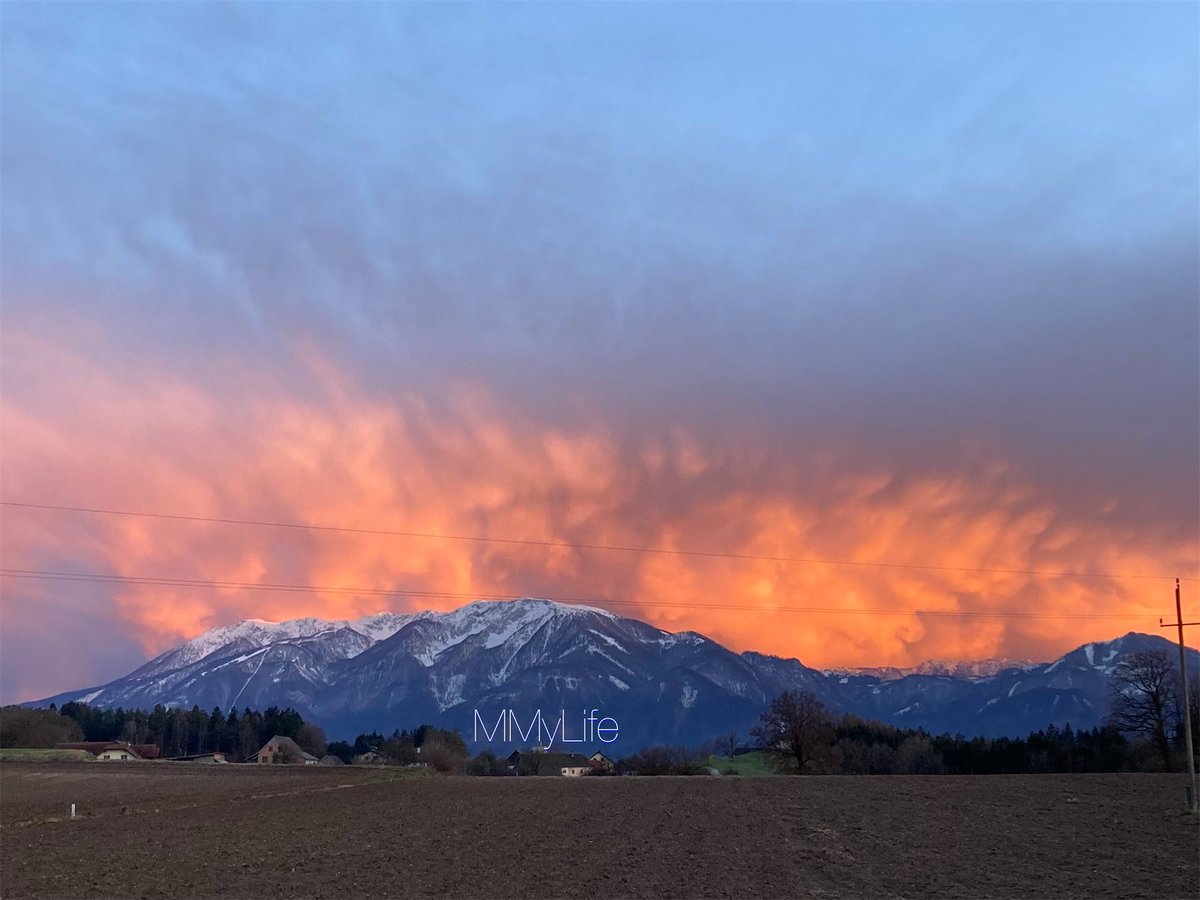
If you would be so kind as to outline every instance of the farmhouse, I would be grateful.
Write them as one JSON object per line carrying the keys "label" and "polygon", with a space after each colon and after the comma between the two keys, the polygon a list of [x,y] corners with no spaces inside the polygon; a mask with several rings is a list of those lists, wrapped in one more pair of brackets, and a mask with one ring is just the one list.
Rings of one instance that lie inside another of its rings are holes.
{"label": "farmhouse", "polygon": [[507,759],[509,769],[521,775],[557,776],[576,777],[589,774],[593,767],[588,758],[578,753],[560,753],[535,750],[525,753],[513,752]]}
{"label": "farmhouse", "polygon": [[159,748],[153,744],[140,744],[132,745],[125,742],[111,741],[92,741],[90,742],[75,742],[57,743],[54,749],[77,750],[85,750],[102,761],[113,761],[147,759],[156,759],[159,755]]}
{"label": "farmhouse", "polygon": [[97,761],[119,761],[140,760],[142,757],[128,744],[117,742],[113,742],[96,754]]}
{"label": "farmhouse", "polygon": [[577,754],[570,754],[571,758],[568,760],[566,765],[560,767],[560,772],[562,776],[571,777],[577,777],[585,775],[591,771],[591,767],[586,759]]}
{"label": "farmhouse", "polygon": [[292,738],[276,735],[261,748],[254,758],[259,764],[289,764],[320,765],[320,759],[302,750]]}
{"label": "farmhouse", "polygon": [[588,762],[593,771],[597,771],[604,774],[610,774],[614,771],[615,767],[614,763],[600,751],[597,751],[588,758]]}

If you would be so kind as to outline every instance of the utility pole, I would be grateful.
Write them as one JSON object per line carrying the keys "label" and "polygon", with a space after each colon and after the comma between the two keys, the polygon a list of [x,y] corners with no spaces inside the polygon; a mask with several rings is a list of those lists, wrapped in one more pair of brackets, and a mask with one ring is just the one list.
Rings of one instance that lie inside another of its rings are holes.
{"label": "utility pole", "polygon": [[[1182,683],[1182,698],[1184,713],[1185,745],[1186,749],[1189,779],[1187,791],[1187,808],[1189,812],[1197,812],[1200,795],[1200,787],[1197,783],[1195,758],[1193,744],[1189,690],[1186,662],[1186,653],[1183,630],[1185,626],[1198,625],[1200,622],[1186,623],[1183,620],[1181,604],[1180,579],[1176,578],[1175,587],[1175,601],[1177,616],[1178,639],[1180,659],[1180,672]],[[1160,618],[1160,627],[1172,627],[1168,624],[1164,624]]]}

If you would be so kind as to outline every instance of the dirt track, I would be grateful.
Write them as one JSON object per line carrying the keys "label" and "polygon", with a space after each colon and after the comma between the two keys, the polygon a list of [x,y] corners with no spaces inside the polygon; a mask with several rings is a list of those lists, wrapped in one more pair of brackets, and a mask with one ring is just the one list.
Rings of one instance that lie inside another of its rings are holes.
{"label": "dirt track", "polygon": [[[1199,824],[1181,815],[1183,780],[1172,776],[1051,776],[720,779],[690,778],[535,779],[399,778],[388,770],[274,769],[133,764],[0,764],[0,893],[5,897],[289,897],[440,896],[469,897],[877,897],[1193,897],[1200,895]],[[72,801],[82,818],[63,819]]]}

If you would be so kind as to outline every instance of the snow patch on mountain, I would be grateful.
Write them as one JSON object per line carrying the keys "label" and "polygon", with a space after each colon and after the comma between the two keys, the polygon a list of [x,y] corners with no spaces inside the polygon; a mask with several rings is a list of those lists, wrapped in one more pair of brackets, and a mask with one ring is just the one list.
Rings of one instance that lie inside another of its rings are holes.
{"label": "snow patch on mountain", "polygon": [[226,661],[207,670],[209,673],[218,671],[230,665],[239,664],[266,652],[271,648],[263,647],[248,653]]}
{"label": "snow patch on mountain", "polygon": [[601,632],[592,629],[588,629],[590,634],[602,640],[619,651],[627,654],[628,652],[622,644],[610,636]]}
{"label": "snow patch on mountain", "polygon": [[463,693],[466,682],[465,674],[454,674],[443,680],[435,678],[433,682],[434,694],[441,709],[445,710],[459,703],[464,699]]}
{"label": "snow patch on mountain", "polygon": [[339,624],[344,624],[376,642],[385,640],[393,635],[410,622],[427,613],[413,613],[407,614],[388,612],[381,612],[353,621]]}
{"label": "snow patch on mountain", "polygon": [[493,649],[507,643],[515,636],[535,625],[539,624],[548,616],[543,608],[522,608],[517,615],[513,615],[493,624],[489,630],[484,645],[486,649]]}
{"label": "snow patch on mountain", "polygon": [[706,639],[694,632],[686,631],[675,633],[662,631],[657,643],[664,648],[670,648],[680,644],[689,645],[698,645],[703,643]]}
{"label": "snow patch on mountain", "polygon": [[589,644],[585,646],[585,652],[591,655],[597,655],[607,660],[615,666],[630,674],[636,674],[628,666],[618,661],[601,649],[593,644]]}

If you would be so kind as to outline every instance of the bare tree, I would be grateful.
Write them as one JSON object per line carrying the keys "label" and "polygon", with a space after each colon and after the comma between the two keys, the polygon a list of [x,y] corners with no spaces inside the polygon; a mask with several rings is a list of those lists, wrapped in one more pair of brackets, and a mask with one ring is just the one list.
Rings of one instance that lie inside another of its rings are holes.
{"label": "bare tree", "polygon": [[299,729],[295,739],[301,749],[319,758],[326,755],[327,743],[325,732],[320,726],[313,723],[305,722]]}
{"label": "bare tree", "polygon": [[715,755],[727,757],[732,757],[737,749],[738,743],[738,735],[736,731],[730,731],[719,736],[714,742]]}
{"label": "bare tree", "polygon": [[803,773],[810,764],[829,751],[834,739],[834,722],[824,706],[812,692],[785,692],[773,700],[751,733],[763,750],[776,758],[777,762],[793,765],[797,773]]}
{"label": "bare tree", "polygon": [[1179,672],[1168,653],[1159,650],[1130,653],[1113,671],[1111,680],[1112,702],[1110,722],[1123,732],[1149,738],[1155,745],[1162,759],[1164,770],[1171,769],[1170,734],[1173,719],[1177,717]]}

